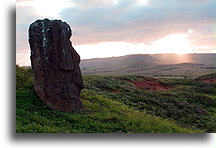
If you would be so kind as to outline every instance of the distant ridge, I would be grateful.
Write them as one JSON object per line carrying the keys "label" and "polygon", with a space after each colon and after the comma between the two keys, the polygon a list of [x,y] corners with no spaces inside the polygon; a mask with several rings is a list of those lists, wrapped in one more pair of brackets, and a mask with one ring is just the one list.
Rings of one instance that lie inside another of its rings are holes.
{"label": "distant ridge", "polygon": [[[86,65],[92,67],[99,65],[103,66],[106,65],[114,64],[118,64],[116,63],[125,65],[126,63],[131,64],[136,63],[140,61],[141,62],[149,63],[168,64],[187,63],[205,63],[214,64],[215,62],[216,57],[216,53],[196,53],[180,55],[180,54],[169,53],[167,54],[134,54],[122,56],[113,57],[101,58],[85,59],[81,61],[81,67],[86,66]],[[182,59],[184,55],[186,57],[183,61]]]}
{"label": "distant ridge", "polygon": [[135,54],[116,57],[98,58],[82,60],[80,64],[81,68],[83,74],[102,74],[109,75],[128,74],[153,75],[160,75],[158,74],[164,75],[168,74],[169,75],[182,75],[189,72],[192,73],[196,72],[199,75],[204,73],[212,72],[215,68],[215,61],[216,53],[201,53],[193,54],[195,53],[189,54],[174,54],[171,53],[167,54]]}

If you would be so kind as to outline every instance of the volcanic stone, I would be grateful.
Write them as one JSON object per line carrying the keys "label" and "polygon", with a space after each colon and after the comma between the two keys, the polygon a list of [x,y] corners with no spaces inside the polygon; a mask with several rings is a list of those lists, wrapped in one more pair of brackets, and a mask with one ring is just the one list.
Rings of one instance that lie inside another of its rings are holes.
{"label": "volcanic stone", "polygon": [[39,98],[45,103],[53,110],[58,110],[68,112],[81,112],[83,108],[80,99],[80,92],[84,87],[83,83],[80,69],[79,65],[80,61],[80,57],[73,47],[71,41],[70,43],[70,38],[72,34],[70,26],[65,22],[60,21],[62,20],[53,20],[45,19],[43,20],[38,20],[31,24],[29,28],[29,41],[31,52],[31,63],[33,71],[34,79],[34,88]]}

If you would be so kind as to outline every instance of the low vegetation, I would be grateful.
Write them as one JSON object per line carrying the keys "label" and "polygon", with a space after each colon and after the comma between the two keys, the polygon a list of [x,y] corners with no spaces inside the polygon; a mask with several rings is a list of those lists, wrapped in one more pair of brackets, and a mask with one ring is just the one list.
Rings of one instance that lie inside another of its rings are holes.
{"label": "low vegetation", "polygon": [[216,132],[215,120],[216,111],[215,107],[216,103],[216,97],[215,93],[216,85],[215,83],[208,83],[204,82],[199,79],[195,80],[190,79],[186,80],[168,79],[154,79],[141,76],[94,76],[84,76],[85,89],[81,93],[81,97],[84,107],[84,111],[80,114],[60,112],[51,110],[37,98],[33,88],[33,81],[31,69],[27,69],[17,66],[16,77],[17,78],[16,83],[16,124],[17,122],[16,132],[21,133],[48,133],[52,132],[69,133],[183,133]]}

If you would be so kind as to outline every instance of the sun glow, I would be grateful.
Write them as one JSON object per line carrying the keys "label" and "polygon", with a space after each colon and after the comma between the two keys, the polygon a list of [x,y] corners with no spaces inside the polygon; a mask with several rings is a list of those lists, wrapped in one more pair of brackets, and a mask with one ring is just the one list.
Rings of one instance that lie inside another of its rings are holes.
{"label": "sun glow", "polygon": [[94,44],[76,45],[75,48],[80,55],[81,55],[82,59],[99,58],[109,57],[116,56],[121,56],[129,54],[147,54],[166,53],[170,53],[183,54],[190,53],[192,52],[192,48],[189,42],[188,38],[188,34],[173,34],[164,37],[155,41],[150,45],[149,45],[142,43],[134,43],[134,44],[127,42],[103,42],[96,44]]}
{"label": "sun glow", "polygon": [[190,43],[189,45],[188,34],[171,34],[173,35],[169,35],[163,38],[157,40],[153,45],[155,50],[158,50],[159,53],[172,53],[183,54],[192,52],[192,49]]}

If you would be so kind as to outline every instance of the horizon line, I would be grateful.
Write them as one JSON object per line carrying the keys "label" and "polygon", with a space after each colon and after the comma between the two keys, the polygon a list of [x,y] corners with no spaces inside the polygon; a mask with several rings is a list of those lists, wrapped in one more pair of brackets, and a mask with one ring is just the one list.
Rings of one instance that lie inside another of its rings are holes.
{"label": "horizon line", "polygon": [[[178,53],[148,53],[144,54],[140,53],[141,54],[137,53],[139,54],[129,54],[118,56],[104,57],[89,58],[87,59],[80,59],[80,61],[86,60],[101,59],[114,58],[127,56],[136,55],[149,55],[164,54],[172,54],[181,55],[196,54],[216,54],[216,52],[212,53],[214,52],[208,52],[210,53],[206,52],[202,52],[204,53],[180,53],[182,54]],[[16,65],[23,67],[25,67],[26,66],[27,67],[32,65],[19,65],[17,62]]]}

